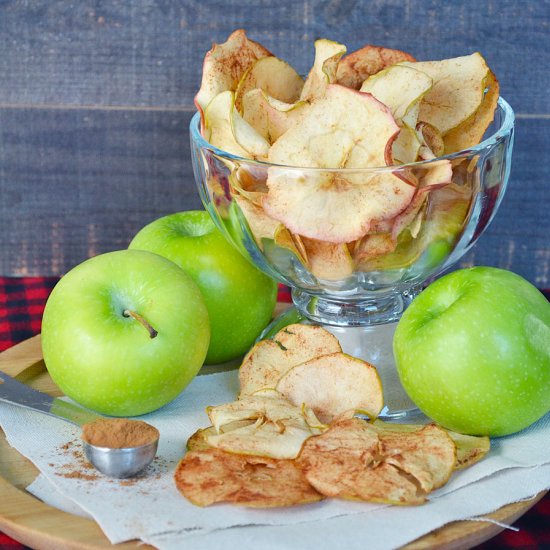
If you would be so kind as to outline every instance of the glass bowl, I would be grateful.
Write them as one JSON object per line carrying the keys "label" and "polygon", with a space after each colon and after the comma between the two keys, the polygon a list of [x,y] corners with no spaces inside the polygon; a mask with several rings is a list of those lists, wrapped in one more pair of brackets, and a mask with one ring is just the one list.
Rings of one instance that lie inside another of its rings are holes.
{"label": "glass bowl", "polygon": [[[385,418],[407,418],[418,413],[400,385],[393,358],[392,341],[396,324],[405,308],[426,283],[460,259],[475,243],[496,214],[509,180],[514,128],[514,113],[509,104],[500,97],[493,121],[481,143],[470,149],[428,160],[408,164],[360,169],[332,169],[283,166],[239,157],[210,145],[200,134],[200,114],[196,113],[189,124],[194,175],[203,204],[229,241],[264,272],[292,288],[294,307],[273,322],[263,335],[268,337],[290,322],[308,322],[322,325],[338,337],[345,352],[368,361],[377,367],[382,381],[386,405],[381,416]],[[389,204],[382,219],[364,224],[372,203],[380,212]],[[340,188],[342,192],[324,193],[328,181],[330,189]]]}

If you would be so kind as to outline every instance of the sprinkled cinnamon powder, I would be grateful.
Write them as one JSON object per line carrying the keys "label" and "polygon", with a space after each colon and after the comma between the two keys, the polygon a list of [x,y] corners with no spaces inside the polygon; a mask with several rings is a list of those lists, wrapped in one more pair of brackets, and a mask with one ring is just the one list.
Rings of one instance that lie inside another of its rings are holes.
{"label": "sprinkled cinnamon powder", "polygon": [[131,420],[120,418],[104,418],[84,425],[81,438],[84,441],[92,445],[100,447],[106,447],[116,449],[142,446],[153,442],[159,437],[159,433],[156,428],[145,422],[137,420]]}

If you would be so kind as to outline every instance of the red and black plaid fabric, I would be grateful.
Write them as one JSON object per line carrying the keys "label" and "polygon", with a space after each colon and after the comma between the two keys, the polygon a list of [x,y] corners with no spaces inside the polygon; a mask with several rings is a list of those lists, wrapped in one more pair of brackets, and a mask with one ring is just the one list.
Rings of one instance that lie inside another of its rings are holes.
{"label": "red and black plaid fabric", "polygon": [[[40,332],[41,318],[46,300],[57,281],[56,278],[0,278],[0,351],[1,351]],[[519,528],[519,532],[505,530],[496,537],[477,547],[482,550],[498,550],[505,549],[528,550],[550,550],[550,493],[515,523],[515,527]],[[26,547],[0,532],[0,550],[24,550]],[[279,302],[291,302],[289,289],[280,285],[279,292]],[[550,289],[543,292],[550,300]]]}

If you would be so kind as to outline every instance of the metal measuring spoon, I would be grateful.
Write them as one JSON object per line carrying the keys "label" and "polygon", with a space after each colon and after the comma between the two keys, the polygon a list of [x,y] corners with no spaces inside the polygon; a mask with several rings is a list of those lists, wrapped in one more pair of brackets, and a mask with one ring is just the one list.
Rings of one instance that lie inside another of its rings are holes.
{"label": "metal measuring spoon", "polygon": [[[68,421],[81,427],[85,424],[107,418],[67,402],[38,391],[20,382],[0,371],[0,400],[12,404],[40,412]],[[149,443],[141,446],[121,448],[99,447],[82,440],[84,451],[87,458],[96,469],[109,477],[120,478],[126,478],[134,476],[148,466],[154,458],[157,450],[158,438]]]}

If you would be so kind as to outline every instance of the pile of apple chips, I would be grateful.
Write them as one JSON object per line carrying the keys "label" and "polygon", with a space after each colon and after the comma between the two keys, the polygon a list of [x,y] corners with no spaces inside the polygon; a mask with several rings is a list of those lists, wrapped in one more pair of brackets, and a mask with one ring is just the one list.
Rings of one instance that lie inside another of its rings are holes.
{"label": "pile of apple chips", "polygon": [[[376,369],[368,363],[343,353],[337,339],[322,327],[296,324],[287,326],[271,339],[258,342],[246,356],[239,371],[240,394],[235,402],[206,408],[212,426],[197,431],[188,441],[188,451],[175,470],[175,482],[178,490],[194,504],[204,506],[219,502],[227,502],[250,507],[275,507],[308,503],[330,497],[396,504],[422,504],[430,492],[445,484],[455,469],[466,467],[481,459],[489,449],[489,439],[452,433],[434,424],[422,425],[389,424],[375,420],[383,407],[382,386]],[[355,417],[360,412],[367,420]]]}
{"label": "pile of apple chips", "polygon": [[[244,30],[236,30],[224,44],[215,44],[205,57],[201,87],[194,101],[201,114],[202,134],[209,143],[237,157],[273,163],[269,166],[225,159],[230,172],[228,190],[248,223],[261,251],[269,242],[290,251],[318,279],[341,280],[354,272],[404,267],[415,261],[431,243],[439,239],[454,242],[463,227],[472,198],[472,186],[464,185],[463,172],[468,170],[467,161],[440,159],[442,155],[465,150],[479,143],[493,118],[499,95],[499,84],[480,53],[445,60],[418,62],[407,52],[369,45],[346,56],[346,46],[323,38],[315,42],[315,61],[305,81],[289,64],[271,54],[265,47],[247,38]],[[365,168],[392,166],[392,169],[365,172]],[[427,164],[412,166],[408,163],[433,160]]]}

